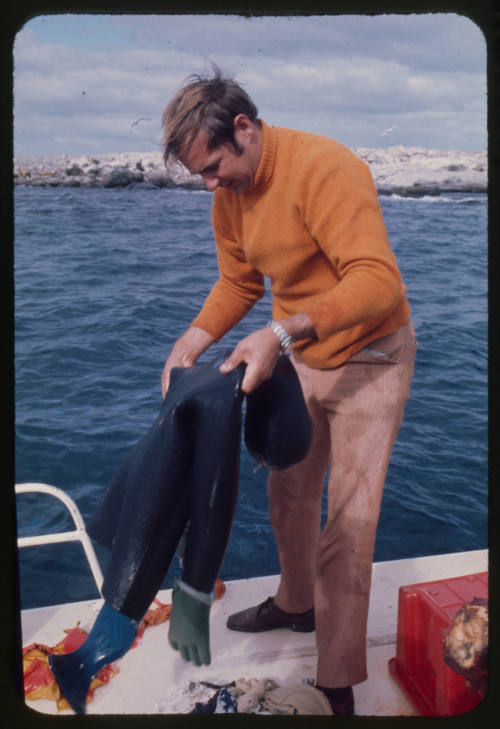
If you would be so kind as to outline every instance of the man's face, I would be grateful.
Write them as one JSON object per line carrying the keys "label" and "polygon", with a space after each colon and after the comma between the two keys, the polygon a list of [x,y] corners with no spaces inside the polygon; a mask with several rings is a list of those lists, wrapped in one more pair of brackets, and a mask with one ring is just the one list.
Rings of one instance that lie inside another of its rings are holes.
{"label": "man's face", "polygon": [[180,158],[183,165],[193,174],[199,174],[203,177],[207,190],[214,191],[218,186],[227,188],[237,193],[244,193],[252,186],[260,157],[260,150],[258,156],[256,146],[252,141],[253,129],[245,125],[241,128],[235,127],[235,138],[243,150],[242,155],[237,155],[231,145],[224,145],[211,150],[207,146],[207,132],[203,130],[198,133],[193,142]]}

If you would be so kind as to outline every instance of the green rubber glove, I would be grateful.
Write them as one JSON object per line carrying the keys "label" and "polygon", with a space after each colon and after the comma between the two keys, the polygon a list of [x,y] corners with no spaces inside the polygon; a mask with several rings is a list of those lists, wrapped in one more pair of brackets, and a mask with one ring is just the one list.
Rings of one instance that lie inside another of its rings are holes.
{"label": "green rubber glove", "polygon": [[[198,593],[203,600],[197,598],[195,590],[187,585],[183,588],[177,579],[174,583],[168,640],[174,650],[178,650],[185,661],[192,661],[197,667],[203,664],[209,665],[211,661],[209,642],[209,617],[211,606],[211,596],[202,593]],[[188,593],[185,588],[190,589]]]}

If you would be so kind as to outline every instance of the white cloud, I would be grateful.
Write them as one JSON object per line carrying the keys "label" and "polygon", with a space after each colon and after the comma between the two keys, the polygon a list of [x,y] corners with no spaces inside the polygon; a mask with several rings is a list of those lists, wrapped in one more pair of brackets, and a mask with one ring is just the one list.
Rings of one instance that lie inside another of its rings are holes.
{"label": "white cloud", "polygon": [[[18,34],[15,45],[15,154],[82,153],[101,147],[101,152],[138,150],[137,144],[159,144],[161,114],[168,99],[189,73],[209,71],[211,60],[243,84],[257,104],[261,115],[271,123],[294,126],[333,136],[353,147],[398,143],[478,149],[486,146],[486,121],[485,50],[480,30],[468,20],[457,15],[403,16],[245,19],[232,16],[81,16],[80,20],[48,17],[31,22]],[[388,127],[395,127],[389,136],[379,136]],[[132,127],[140,116],[150,121]]]}

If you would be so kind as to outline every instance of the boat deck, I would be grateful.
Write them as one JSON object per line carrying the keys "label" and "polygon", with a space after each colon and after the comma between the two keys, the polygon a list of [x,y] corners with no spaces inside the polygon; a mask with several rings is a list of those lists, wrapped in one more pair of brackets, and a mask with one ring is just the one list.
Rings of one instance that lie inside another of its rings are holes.
{"label": "boat deck", "polygon": [[[170,647],[167,640],[168,622],[148,628],[137,646],[129,651],[118,663],[120,672],[105,686],[98,689],[87,709],[87,714],[188,714],[193,706],[193,696],[189,692],[190,682],[208,681],[221,685],[239,678],[273,678],[280,686],[315,676],[316,654],[314,633],[296,633],[286,629],[257,634],[229,631],[225,624],[229,614],[262,601],[276,591],[278,576],[226,582],[226,592],[222,599],[215,602],[211,614],[211,642],[212,662],[210,666],[197,667],[185,662]],[[368,680],[354,687],[356,710],[357,715],[386,716],[409,716],[419,714],[389,673],[388,662],[395,654],[397,626],[398,590],[400,586],[482,572],[488,569],[488,550],[477,551],[375,563],[368,626]],[[22,611],[23,646],[35,642],[53,645],[64,636],[64,629],[73,628],[79,620],[81,628],[90,629],[101,604],[99,600]],[[58,714],[55,702],[47,700],[26,702],[35,711],[50,714]],[[170,590],[163,590],[157,597],[163,602],[170,602]]]}

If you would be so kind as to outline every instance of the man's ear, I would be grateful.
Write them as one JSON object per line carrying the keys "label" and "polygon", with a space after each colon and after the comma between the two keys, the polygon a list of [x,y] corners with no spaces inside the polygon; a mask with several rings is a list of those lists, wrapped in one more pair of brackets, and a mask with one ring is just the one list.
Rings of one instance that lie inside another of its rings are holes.
{"label": "man's ear", "polygon": [[235,132],[238,131],[244,133],[253,133],[253,125],[248,116],[243,113],[239,113],[234,119],[234,126]]}

